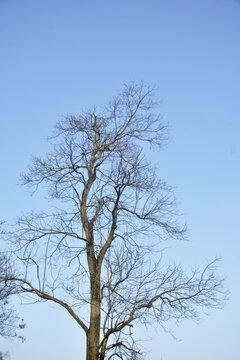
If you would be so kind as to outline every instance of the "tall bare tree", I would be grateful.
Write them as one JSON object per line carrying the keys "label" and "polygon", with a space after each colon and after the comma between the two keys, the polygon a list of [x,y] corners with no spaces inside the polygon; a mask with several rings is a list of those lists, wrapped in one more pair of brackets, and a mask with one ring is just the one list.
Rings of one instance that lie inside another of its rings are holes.
{"label": "tall bare tree", "polygon": [[[223,302],[222,280],[215,276],[215,262],[210,263],[201,271],[195,271],[187,277],[181,267],[174,264],[165,266],[161,254],[162,241],[167,238],[184,239],[185,229],[178,225],[174,198],[171,189],[167,183],[159,178],[157,170],[153,167],[144,154],[148,146],[159,150],[167,141],[167,128],[156,111],[154,89],[142,85],[130,84],[110,102],[101,108],[94,108],[77,116],[69,115],[56,125],[54,135],[51,139],[52,149],[44,158],[35,157],[27,174],[23,176],[23,182],[35,192],[42,183],[47,187],[49,195],[55,206],[53,212],[29,213],[20,217],[13,231],[5,234],[13,244],[13,251],[19,261],[18,270],[19,274],[2,276],[1,281],[17,284],[18,292],[26,293],[44,301],[52,301],[63,307],[79,325],[86,337],[86,360],[107,359],[137,359],[141,357],[140,349],[134,338],[134,326],[138,323],[144,324],[158,322],[162,327],[171,318],[178,320],[196,318],[198,307],[211,308],[221,306]],[[62,208],[56,207],[56,202],[62,202]]]}

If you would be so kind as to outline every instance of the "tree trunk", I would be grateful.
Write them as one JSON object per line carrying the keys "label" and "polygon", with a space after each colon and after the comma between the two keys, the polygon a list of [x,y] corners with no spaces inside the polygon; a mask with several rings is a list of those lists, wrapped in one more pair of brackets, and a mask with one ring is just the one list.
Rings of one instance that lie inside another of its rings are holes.
{"label": "tree trunk", "polygon": [[90,278],[91,282],[91,306],[90,323],[89,330],[87,334],[87,353],[86,360],[97,360],[98,358],[99,347],[100,331],[100,301],[101,303],[100,296],[100,276],[97,271],[97,273],[91,274]]}

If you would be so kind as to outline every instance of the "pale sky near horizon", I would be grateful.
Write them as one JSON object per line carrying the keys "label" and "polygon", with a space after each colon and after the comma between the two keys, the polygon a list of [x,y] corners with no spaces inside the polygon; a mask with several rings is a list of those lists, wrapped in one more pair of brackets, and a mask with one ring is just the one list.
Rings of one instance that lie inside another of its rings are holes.
{"label": "pale sky near horizon", "polygon": [[[162,176],[174,187],[179,206],[189,226],[191,241],[172,245],[170,252],[171,256],[188,268],[195,264],[201,265],[217,256],[222,258],[219,271],[226,279],[226,288],[230,290],[230,300],[224,309],[211,311],[209,316],[203,316],[200,324],[185,322],[174,328],[177,341],[157,327],[151,330],[139,329],[139,337],[150,339],[144,346],[150,360],[223,360],[240,358],[239,341],[239,312],[240,292],[239,288],[240,224],[240,57],[240,1],[232,0],[129,0],[104,0],[100,1],[62,0],[0,0],[0,155],[1,165],[0,190],[1,197],[0,219],[12,220],[23,210],[41,207],[41,194],[31,198],[24,188],[17,186],[19,173],[25,170],[32,156],[44,154],[47,149],[46,137],[51,134],[54,123],[63,115],[70,113],[78,113],[89,106],[106,102],[127,82],[140,81],[158,86],[158,95],[161,102],[161,112],[171,129],[171,140],[167,148],[155,156],[158,161]],[[22,305],[16,305],[27,324],[24,334],[27,339],[25,343],[0,339],[0,351],[9,351],[12,360],[38,360],[43,359],[73,360],[84,359],[84,342],[83,333],[69,316],[55,306],[46,304]]]}

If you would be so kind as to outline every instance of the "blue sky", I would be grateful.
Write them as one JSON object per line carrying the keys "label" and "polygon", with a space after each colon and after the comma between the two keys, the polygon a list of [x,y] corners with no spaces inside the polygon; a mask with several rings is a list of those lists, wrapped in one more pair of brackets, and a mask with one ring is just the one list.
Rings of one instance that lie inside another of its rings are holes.
{"label": "blue sky", "polygon": [[[1,195],[0,218],[12,219],[23,210],[46,206],[46,202],[40,199],[42,194],[30,198],[25,190],[17,185],[20,172],[25,170],[30,161],[32,155],[43,154],[47,149],[46,137],[51,133],[52,126],[62,116],[68,113],[79,113],[84,108],[107,101],[125,82],[140,81],[157,85],[162,114],[171,127],[171,143],[159,154],[154,154],[162,175],[175,189],[180,208],[189,225],[191,243],[174,243],[169,254],[188,268],[194,264],[202,264],[216,255],[222,258],[220,273],[226,277],[226,287],[231,291],[230,300],[224,310],[211,312],[211,316],[204,316],[200,324],[186,322],[175,328],[176,341],[159,329],[149,330],[139,329],[140,336],[153,339],[143,345],[149,353],[149,359],[176,360],[213,360],[238,359],[240,355],[238,334],[240,321],[239,308],[240,294],[239,285],[239,265],[240,247],[239,243],[240,165],[240,70],[240,2],[232,0],[147,0],[112,0],[92,1],[70,0],[33,1],[29,0],[0,0],[0,90],[1,108],[0,154],[1,166],[0,189]],[[18,308],[27,323],[25,344],[0,340],[0,350],[9,350],[12,360],[32,360],[34,354],[35,360],[55,358],[59,360],[84,358],[82,333],[69,316],[55,306],[41,305],[24,306],[19,303]]]}

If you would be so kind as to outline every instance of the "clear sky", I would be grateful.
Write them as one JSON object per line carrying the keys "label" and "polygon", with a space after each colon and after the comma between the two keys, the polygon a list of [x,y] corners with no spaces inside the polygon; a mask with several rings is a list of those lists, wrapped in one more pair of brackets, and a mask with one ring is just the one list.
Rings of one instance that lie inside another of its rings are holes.
{"label": "clear sky", "polygon": [[[211,316],[204,316],[200,324],[186,322],[175,328],[175,334],[179,341],[157,329],[141,334],[152,340],[144,344],[151,360],[223,360],[240,358],[239,342],[240,300],[239,280],[240,234],[240,77],[240,1],[232,0],[91,0],[87,1],[75,0],[0,0],[0,156],[1,166],[0,189],[0,218],[12,219],[23,210],[41,207],[41,195],[30,198],[26,190],[17,185],[20,172],[25,170],[32,155],[43,154],[47,149],[46,136],[50,134],[53,124],[65,113],[77,113],[89,106],[105,102],[126,82],[142,80],[147,83],[158,85],[162,114],[171,127],[171,141],[168,148],[157,155],[162,176],[174,186],[181,210],[189,225],[191,242],[177,243],[169,250],[173,256],[187,267],[193,264],[202,264],[216,255],[222,258],[220,273],[226,277],[226,287],[231,291],[229,304],[223,310],[211,312]],[[11,342],[0,339],[0,351],[9,350],[12,360],[69,359],[73,360],[84,359],[81,338],[83,334],[70,317],[55,306],[46,304],[26,306],[19,303],[18,307],[27,324],[25,334],[27,341],[23,344],[17,341]]]}

